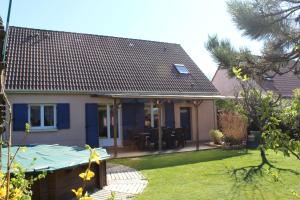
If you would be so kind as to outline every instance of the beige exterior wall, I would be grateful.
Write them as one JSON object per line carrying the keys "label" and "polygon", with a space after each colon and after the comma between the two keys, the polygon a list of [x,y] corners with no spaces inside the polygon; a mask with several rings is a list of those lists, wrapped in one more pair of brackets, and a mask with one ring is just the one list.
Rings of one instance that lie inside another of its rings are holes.
{"label": "beige exterior wall", "polygon": [[[91,97],[87,95],[35,95],[31,94],[29,95],[16,94],[8,96],[12,104],[15,103],[24,103],[28,104],[35,103],[70,103],[70,129],[64,129],[51,132],[33,132],[28,135],[25,142],[27,144],[41,143],[46,144],[52,144],[71,145],[84,146],[86,141],[85,132],[85,104],[88,103],[104,103],[102,104],[112,103],[112,100],[110,99]],[[20,144],[24,136],[24,132],[15,131],[12,135],[12,140],[14,145]]]}
{"label": "beige exterior wall", "polygon": [[[85,103],[113,104],[112,99],[96,97],[91,97],[88,95],[56,95],[12,94],[8,96],[12,104],[17,103],[36,104],[57,103],[70,103],[70,129],[65,129],[49,132],[33,132],[26,136],[25,144],[33,144],[37,143],[84,146],[86,140],[85,131]],[[192,103],[174,103],[175,123],[175,127],[180,127],[180,107],[191,107],[191,114],[192,140],[196,141],[196,134],[199,133],[200,139],[202,141],[210,140],[208,132],[216,126],[215,111],[213,100],[204,100],[199,107],[198,125],[198,129],[197,131],[196,110]],[[24,144],[23,140],[25,132],[15,131],[12,135],[13,145]],[[163,106],[162,111],[162,127],[165,123],[164,117],[165,115]]]}
{"label": "beige exterior wall", "polygon": [[[175,126],[176,128],[180,128],[180,108],[183,107],[189,107],[191,112],[191,122],[192,140],[195,141],[198,133],[200,141],[206,141],[210,140],[209,132],[210,130],[215,128],[216,126],[216,120],[215,105],[213,100],[203,100],[201,104],[199,105],[198,110],[198,123],[196,116],[197,112],[196,111],[196,107],[191,103],[186,102],[184,103],[175,103],[174,105],[175,121]],[[198,125],[198,131],[197,128],[197,123]]]}

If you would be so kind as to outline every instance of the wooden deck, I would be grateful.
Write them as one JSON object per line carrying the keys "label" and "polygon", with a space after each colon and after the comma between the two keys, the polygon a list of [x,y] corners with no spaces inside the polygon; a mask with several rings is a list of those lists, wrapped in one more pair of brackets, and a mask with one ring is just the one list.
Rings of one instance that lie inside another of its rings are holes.
{"label": "wooden deck", "polygon": [[[186,143],[188,144],[184,147],[183,148],[167,149],[160,152],[158,151],[150,151],[144,150],[146,151],[136,150],[131,150],[127,148],[118,148],[118,153],[116,158],[126,158],[137,157],[153,155],[164,154],[176,153],[187,152],[196,151],[196,145],[193,143]],[[210,144],[211,143],[201,143],[199,149],[200,150],[206,150],[218,148],[218,146]],[[109,154],[113,157],[114,156],[114,152],[113,148],[109,148],[108,150]]]}

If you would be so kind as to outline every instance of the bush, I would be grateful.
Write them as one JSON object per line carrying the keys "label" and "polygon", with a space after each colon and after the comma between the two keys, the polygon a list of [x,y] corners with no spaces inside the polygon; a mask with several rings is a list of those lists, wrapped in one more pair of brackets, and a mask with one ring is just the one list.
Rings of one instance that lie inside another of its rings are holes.
{"label": "bush", "polygon": [[221,130],[225,137],[229,137],[230,136],[237,139],[244,140],[246,139],[247,133],[247,119],[242,115],[236,113],[230,112],[223,112],[218,114],[218,125],[219,130]]}
{"label": "bush", "polygon": [[231,146],[234,145],[241,145],[242,144],[242,140],[234,137],[232,136],[225,136],[224,139],[224,143]]}
{"label": "bush", "polygon": [[222,132],[218,130],[211,130],[210,133],[209,133],[215,145],[216,144],[222,144],[223,137],[224,137]]}

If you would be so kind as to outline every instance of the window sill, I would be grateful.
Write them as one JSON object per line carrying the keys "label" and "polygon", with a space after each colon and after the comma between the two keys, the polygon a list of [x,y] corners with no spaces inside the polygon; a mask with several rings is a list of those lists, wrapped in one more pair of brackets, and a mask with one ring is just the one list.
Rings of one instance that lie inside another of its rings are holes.
{"label": "window sill", "polygon": [[35,129],[30,129],[30,132],[34,133],[33,132],[35,133],[38,132],[55,132],[59,130],[56,128],[43,128],[37,129],[39,128]]}

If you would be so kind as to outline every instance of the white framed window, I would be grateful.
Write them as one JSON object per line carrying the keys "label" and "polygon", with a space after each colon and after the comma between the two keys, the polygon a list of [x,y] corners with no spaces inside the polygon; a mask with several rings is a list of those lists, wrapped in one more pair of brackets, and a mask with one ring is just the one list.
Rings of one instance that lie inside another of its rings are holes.
{"label": "white framed window", "polygon": [[28,120],[30,124],[32,130],[44,130],[55,129],[57,128],[57,124],[56,119],[57,121],[56,112],[56,105],[54,104],[30,104],[28,107]]}

